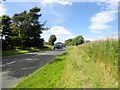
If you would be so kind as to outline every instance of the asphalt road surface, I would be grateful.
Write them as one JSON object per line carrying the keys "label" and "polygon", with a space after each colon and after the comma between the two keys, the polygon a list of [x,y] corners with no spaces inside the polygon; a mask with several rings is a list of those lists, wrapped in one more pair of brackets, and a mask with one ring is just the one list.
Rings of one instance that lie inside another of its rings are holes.
{"label": "asphalt road surface", "polygon": [[0,72],[0,77],[2,77],[2,87],[0,87],[1,88],[10,88],[14,86],[20,79],[29,75],[39,68],[41,67],[52,60],[57,56],[63,54],[61,53],[65,52],[65,50],[48,50],[50,51],[45,51],[30,53],[25,54],[21,55],[6,57],[2,58],[2,66],[1,64],[0,68],[2,68],[2,72]]}

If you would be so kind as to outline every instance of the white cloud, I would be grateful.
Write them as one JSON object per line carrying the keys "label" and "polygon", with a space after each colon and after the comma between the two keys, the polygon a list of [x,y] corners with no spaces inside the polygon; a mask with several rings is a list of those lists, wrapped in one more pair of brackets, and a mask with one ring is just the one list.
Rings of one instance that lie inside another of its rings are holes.
{"label": "white cloud", "polygon": [[46,14],[54,16],[54,17],[55,18],[51,17],[53,23],[54,21],[54,25],[57,25],[62,23],[66,21],[67,19],[66,15],[67,13],[66,11],[63,15],[64,10],[61,11],[60,9],[60,11],[58,10],[56,5],[58,5],[55,3],[59,3],[61,5],[69,5],[73,4],[68,1],[64,0],[42,0],[40,4],[41,4],[42,9],[42,13],[48,15]]}
{"label": "white cloud", "polygon": [[93,41],[96,39],[92,38],[91,38],[87,36],[83,36],[83,38],[86,40],[84,41],[88,40]]}
{"label": "white cloud", "polygon": [[58,0],[57,2],[62,5],[72,5],[72,1],[71,3],[70,0]]}
{"label": "white cloud", "polygon": [[42,3],[41,5],[44,6],[50,5],[54,3],[58,3],[62,5],[72,5],[72,1],[71,3],[70,0],[42,0],[41,4]]}
{"label": "white cloud", "polygon": [[42,13],[45,15],[49,15],[53,16],[49,19],[53,22],[55,23],[53,23],[55,26],[64,22],[67,20],[66,14],[63,14],[62,11],[59,11],[54,8],[53,8],[46,7],[42,9]]}
{"label": "white cloud", "polygon": [[118,0],[107,0],[105,1],[103,0],[100,2],[96,4],[99,5],[102,7],[100,12],[94,15],[91,19],[91,26],[90,24],[89,29],[92,31],[90,32],[97,33],[101,33],[105,30],[108,30],[112,27],[108,24],[110,23],[116,19],[116,16],[115,18],[117,11],[118,13]]}
{"label": "white cloud", "polygon": [[99,13],[97,13],[94,17],[93,16],[91,20],[92,22],[93,23],[97,23],[95,22],[102,24],[100,23],[105,24],[114,20],[115,16],[115,13],[117,12],[113,11],[103,11]]}
{"label": "white cloud", "polygon": [[105,31],[103,30],[107,30],[112,26],[110,26],[107,24],[111,22],[115,19],[115,15],[116,11],[103,11],[99,13],[98,13],[91,18],[91,24],[89,28],[90,30],[91,28],[91,31],[98,32]]}
{"label": "white cloud", "polygon": [[2,3],[0,3],[0,16],[3,16],[1,15],[6,14],[6,10],[7,11],[4,4]]}
{"label": "white cloud", "polygon": [[118,4],[119,0],[105,0],[101,1],[97,4],[102,7],[102,10],[113,10],[117,11],[118,9]]}
{"label": "white cloud", "polygon": [[51,30],[45,31],[44,31],[42,35],[40,36],[46,40],[44,41],[48,41],[48,40],[51,34],[52,35],[56,35],[57,39],[57,41],[63,42],[67,39],[76,37],[70,32],[68,32],[70,31],[65,28],[61,26],[54,26],[49,29]]}

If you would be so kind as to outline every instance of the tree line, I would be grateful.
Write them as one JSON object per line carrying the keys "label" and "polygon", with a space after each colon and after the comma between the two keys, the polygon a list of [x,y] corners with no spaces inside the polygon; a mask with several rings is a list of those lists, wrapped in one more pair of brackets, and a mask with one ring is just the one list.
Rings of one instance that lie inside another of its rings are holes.
{"label": "tree line", "polygon": [[0,18],[0,29],[2,32],[2,37],[1,35],[2,43],[2,48],[3,50],[7,50],[16,48],[25,49],[23,48],[38,47],[42,47],[43,45],[44,39],[40,37],[42,36],[39,34],[42,34],[43,30],[47,30],[50,28],[46,27],[45,28],[46,21],[42,23],[39,18],[43,15],[41,14],[39,14],[41,10],[41,9],[37,7],[34,7],[28,11],[26,11],[19,13],[14,14],[12,17],[7,16],[9,15],[4,15],[1,17]]}
{"label": "tree line", "polygon": [[[37,7],[34,7],[30,9],[31,10],[20,12],[22,13],[16,13],[11,17],[7,15],[4,15],[0,17],[0,31],[2,31],[1,37],[2,43],[2,49],[5,50],[18,49],[24,49],[32,47],[38,47],[36,48],[42,47],[44,46],[44,42],[45,43],[43,38],[41,38],[41,35],[44,30],[49,30],[50,28],[45,26],[46,22],[47,21],[41,22],[40,20],[40,16],[41,18],[42,14],[40,14],[41,8]],[[72,45],[78,46],[76,45],[83,44],[84,42],[84,38],[80,35],[72,39],[69,39],[65,41],[65,45],[74,46]],[[53,46],[55,41],[57,40],[57,37],[55,35],[51,35],[49,38],[47,45],[48,44]]]}
{"label": "tree line", "polygon": [[84,43],[85,41],[82,35],[79,35],[75,37],[76,38],[66,40],[65,43],[65,45],[70,46],[76,46]]}

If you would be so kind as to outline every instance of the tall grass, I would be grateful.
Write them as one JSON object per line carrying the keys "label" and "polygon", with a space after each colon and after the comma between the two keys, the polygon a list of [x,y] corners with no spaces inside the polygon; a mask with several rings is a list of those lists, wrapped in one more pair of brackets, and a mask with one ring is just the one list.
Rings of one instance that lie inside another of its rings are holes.
{"label": "tall grass", "polygon": [[104,65],[105,68],[110,67],[111,67],[111,69],[117,70],[118,66],[118,41],[116,40],[108,40],[110,39],[103,41],[102,40],[93,42],[85,46],[81,46],[81,49],[82,47],[85,53],[86,51],[86,57],[90,58],[90,59],[95,61],[97,63],[105,64]]}
{"label": "tall grass", "polygon": [[118,87],[118,41],[113,39],[109,39],[105,40],[101,40],[93,42],[76,47],[72,47],[71,50],[71,52],[67,61],[66,67],[63,74],[62,80],[64,87],[68,87],[70,88],[74,87],[85,88],[113,88]]}

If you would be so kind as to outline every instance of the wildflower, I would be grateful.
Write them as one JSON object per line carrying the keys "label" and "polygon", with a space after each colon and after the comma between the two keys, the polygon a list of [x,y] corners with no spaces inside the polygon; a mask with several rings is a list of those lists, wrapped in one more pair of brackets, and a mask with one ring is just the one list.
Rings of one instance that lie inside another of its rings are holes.
{"label": "wildflower", "polygon": [[118,82],[114,83],[118,86]]}
{"label": "wildflower", "polygon": [[88,62],[89,61],[89,57],[85,60]]}

